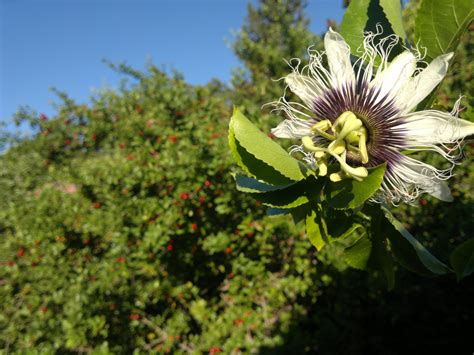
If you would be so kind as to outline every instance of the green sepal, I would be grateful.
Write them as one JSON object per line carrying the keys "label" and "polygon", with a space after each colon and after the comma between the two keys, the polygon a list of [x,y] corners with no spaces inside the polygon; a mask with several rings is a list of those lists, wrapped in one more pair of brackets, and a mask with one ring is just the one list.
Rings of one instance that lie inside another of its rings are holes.
{"label": "green sepal", "polygon": [[353,209],[357,208],[378,191],[381,185],[385,173],[386,163],[372,169],[369,169],[369,175],[361,181],[359,181],[352,179],[346,179],[339,182],[329,182],[326,184],[325,193],[326,199],[329,207],[337,209]]}

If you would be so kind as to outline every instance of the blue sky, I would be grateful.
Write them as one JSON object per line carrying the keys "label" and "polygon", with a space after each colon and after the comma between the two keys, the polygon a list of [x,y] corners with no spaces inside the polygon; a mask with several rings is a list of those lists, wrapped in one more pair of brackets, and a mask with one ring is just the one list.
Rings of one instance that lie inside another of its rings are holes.
{"label": "blue sky", "polygon": [[[53,86],[67,93],[78,102],[87,102],[94,88],[115,87],[120,78],[101,61],[105,58],[113,62],[124,61],[136,68],[142,69],[150,57],[156,65],[174,68],[183,73],[188,83],[203,84],[215,77],[228,82],[232,68],[238,66],[239,62],[227,44],[233,38],[232,31],[240,28],[246,16],[247,0],[15,0],[0,0],[0,121],[11,122],[12,115],[20,105],[28,105],[37,111],[52,115],[55,111],[51,104],[55,97],[48,89]],[[311,20],[311,30],[318,33],[324,32],[326,19],[330,18],[340,21],[343,15],[342,0],[310,0],[307,12]]]}

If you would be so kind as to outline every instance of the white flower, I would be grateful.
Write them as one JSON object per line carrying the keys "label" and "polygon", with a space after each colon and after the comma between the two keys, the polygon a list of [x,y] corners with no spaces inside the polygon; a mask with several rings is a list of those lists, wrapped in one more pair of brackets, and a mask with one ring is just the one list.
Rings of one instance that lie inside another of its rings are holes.
{"label": "white flower", "polygon": [[[388,62],[389,53],[399,40],[395,35],[381,39],[376,45],[374,39],[382,33],[366,33],[361,57],[351,64],[350,47],[338,33],[331,30],[324,37],[325,54],[309,50],[310,59],[309,64],[300,70],[300,61],[292,68],[293,72],[284,78],[288,88],[301,99],[303,103],[289,102],[283,97],[274,104],[277,110],[285,111],[287,118],[271,131],[275,137],[301,139],[302,144],[293,147],[292,152],[298,151],[304,154],[304,160],[319,171],[319,175],[326,175],[330,163],[338,163],[341,170],[329,175],[332,182],[347,178],[363,180],[367,173],[367,168],[387,162],[387,167],[381,189],[374,197],[375,201],[411,202],[421,193],[425,192],[447,202],[453,199],[445,181],[452,176],[452,169],[460,155],[460,147],[463,138],[474,133],[474,124],[458,118],[459,99],[451,113],[434,110],[412,112],[416,107],[441,81],[446,73],[452,53],[438,56],[429,65],[422,63],[420,53],[406,50]],[[442,170],[414,159],[402,153],[429,149],[439,154],[451,163],[451,168]],[[327,59],[328,69],[323,65],[324,55]],[[423,69],[418,68],[418,63],[425,64]]]}

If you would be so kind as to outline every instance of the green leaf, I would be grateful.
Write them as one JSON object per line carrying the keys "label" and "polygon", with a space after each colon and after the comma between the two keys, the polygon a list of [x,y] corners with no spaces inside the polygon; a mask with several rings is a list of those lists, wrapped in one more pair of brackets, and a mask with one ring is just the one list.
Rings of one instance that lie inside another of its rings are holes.
{"label": "green leaf", "polygon": [[373,249],[371,257],[371,263],[374,268],[382,270],[384,274],[387,284],[389,290],[393,290],[395,283],[395,270],[393,261],[392,257],[388,251],[386,245],[385,238],[380,234],[378,235],[373,235]]}
{"label": "green leaf", "polygon": [[273,186],[262,183],[254,179],[238,175],[236,177],[237,189],[241,191],[246,192],[256,199],[269,206],[288,209],[296,207],[307,203],[311,200],[318,200],[324,181],[323,179],[317,179],[313,176],[301,181],[285,186]]}
{"label": "green leaf", "polygon": [[344,15],[342,20],[340,32],[341,34],[349,45],[351,49],[351,53],[357,56],[359,55],[357,52],[357,48],[362,45],[364,38],[364,32],[368,20],[368,16],[367,12],[371,0],[361,0],[359,1],[351,1],[351,2]]}
{"label": "green leaf", "polygon": [[278,208],[268,208],[266,212],[267,215],[270,216],[280,216],[284,215],[289,214],[291,213],[292,209]]}
{"label": "green leaf", "polygon": [[306,233],[311,243],[315,246],[318,251],[321,250],[324,245],[328,242],[326,226],[323,218],[321,218],[321,211],[320,206],[316,206],[306,215]]}
{"label": "green leaf", "polygon": [[353,209],[358,207],[364,203],[369,198],[380,188],[384,175],[386,165],[385,164],[369,170],[368,176],[361,181],[357,181],[353,179],[347,179],[340,182],[332,183],[328,183],[326,189],[326,198],[330,207],[338,209],[346,209],[350,208]]}
{"label": "green leaf", "polygon": [[368,265],[372,249],[372,244],[371,240],[367,236],[367,234],[365,234],[352,245],[344,250],[344,259],[351,267],[356,268],[362,270],[366,270]]}
{"label": "green leaf", "polygon": [[239,191],[249,193],[261,193],[275,191],[284,189],[289,186],[294,184],[294,183],[284,186],[277,186],[264,183],[252,178],[238,174],[236,174],[235,177],[237,188]]}
{"label": "green leaf", "polygon": [[394,33],[404,40],[406,39],[406,33],[404,29],[402,17],[402,8],[400,0],[380,0],[380,5],[387,19],[390,23]]}
{"label": "green leaf", "polygon": [[474,0],[423,0],[417,13],[415,24],[415,43],[419,43],[420,47],[425,47],[427,51],[427,58],[432,59],[442,54],[455,51],[460,41],[462,35],[469,24],[474,18]]}
{"label": "green leaf", "polygon": [[387,242],[384,224],[385,217],[379,207],[380,206],[370,206],[365,210],[369,210],[371,217],[370,236],[373,243],[373,248],[370,260],[370,263],[373,268],[382,270],[385,276],[389,290],[393,289],[395,282],[395,271],[392,257],[387,249]]}
{"label": "green leaf", "polygon": [[249,174],[267,182],[277,185],[285,185],[295,182],[283,175],[270,166],[259,160],[256,157],[249,153],[236,141],[232,127],[229,127],[229,144],[234,159],[241,168]]}
{"label": "green leaf", "polygon": [[452,272],[449,268],[435,257],[417,240],[413,237],[399,221],[395,219],[391,213],[384,207],[384,211],[386,218],[383,219],[383,229],[390,241],[391,245],[391,249],[396,259],[401,265],[409,270],[422,275],[442,275]]}
{"label": "green leaf", "polygon": [[474,238],[466,241],[458,246],[452,253],[450,257],[450,262],[457,276],[458,281],[468,276],[474,272]]}
{"label": "green leaf", "polygon": [[301,180],[305,177],[307,170],[302,163],[292,157],[279,145],[262,132],[249,121],[239,110],[235,109],[229,125],[229,144],[234,158],[239,165],[249,174],[259,179],[275,185],[286,185],[292,182]]}
{"label": "green leaf", "polygon": [[308,237],[313,245],[319,250],[326,244],[331,243],[336,240],[343,239],[350,236],[358,229],[364,227],[356,221],[355,216],[345,211],[330,210],[329,214],[325,213],[328,210],[323,208],[320,204],[308,204],[312,207],[306,209],[306,230]]}
{"label": "green leaf", "polygon": [[330,240],[343,239],[349,236],[353,233],[358,229],[363,228],[361,224],[357,222],[354,215],[346,211],[338,210],[328,210],[325,219],[328,233]]}
{"label": "green leaf", "polygon": [[[383,33],[380,38],[376,38],[376,42],[380,39],[395,33],[404,39],[406,35],[402,25],[400,7],[400,2],[396,0],[352,0],[345,13],[341,25],[341,34],[344,38],[351,48],[351,53],[356,56],[360,56],[357,50],[363,43],[365,31],[377,32],[377,25],[381,25],[383,29]],[[397,54],[401,48],[396,48],[392,54]]]}
{"label": "green leaf", "polygon": [[296,225],[301,222],[306,222],[307,215],[311,213],[311,209],[310,204],[306,204],[290,209],[292,217],[295,224]]}

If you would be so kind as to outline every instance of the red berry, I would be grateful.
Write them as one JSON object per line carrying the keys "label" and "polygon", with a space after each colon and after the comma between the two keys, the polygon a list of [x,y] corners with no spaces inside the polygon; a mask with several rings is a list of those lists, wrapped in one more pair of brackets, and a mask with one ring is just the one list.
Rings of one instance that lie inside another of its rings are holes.
{"label": "red berry", "polygon": [[67,145],[69,145],[73,142],[69,139],[66,139],[65,144]]}
{"label": "red berry", "polygon": [[235,321],[234,319],[234,323],[236,326],[240,326],[245,322],[241,319],[236,319]]}
{"label": "red berry", "polygon": [[97,136],[94,132],[91,137],[92,140],[95,141],[97,140]]}
{"label": "red berry", "polygon": [[120,263],[124,263],[126,261],[125,257],[121,256],[117,258],[116,257],[116,262]]}
{"label": "red berry", "polygon": [[16,252],[17,257],[23,257],[25,254],[25,250],[24,248],[20,248],[17,252],[17,254]]}
{"label": "red berry", "polygon": [[428,202],[427,200],[422,198],[421,200],[420,198],[420,205],[425,206],[429,203]]}
{"label": "red berry", "polygon": [[198,229],[198,225],[196,223],[192,223],[194,224],[191,224],[191,227],[193,231],[197,231]]}
{"label": "red berry", "polygon": [[170,136],[169,137],[169,141],[172,143],[176,143],[178,139],[176,135],[172,135]]}
{"label": "red berry", "polygon": [[208,180],[206,180],[204,184],[206,188],[207,187],[210,187],[212,184],[212,182]]}
{"label": "red berry", "polygon": [[95,209],[100,209],[102,206],[100,202],[96,202],[91,206]]}
{"label": "red berry", "polygon": [[129,319],[133,320],[137,320],[141,318],[141,315],[139,314],[130,314],[129,317]]}
{"label": "red berry", "polygon": [[204,204],[206,200],[207,199],[203,196],[200,196],[199,199],[200,204]]}
{"label": "red berry", "polygon": [[171,244],[170,244],[167,246],[167,250],[170,251],[174,250],[173,249],[173,245]]}
{"label": "red berry", "polygon": [[231,254],[233,250],[231,247],[227,247],[225,250],[226,255],[227,254]]}
{"label": "red berry", "polygon": [[189,193],[184,192],[180,194],[180,198],[183,200],[185,200],[189,199],[190,196]]}
{"label": "red berry", "polygon": [[211,347],[209,350],[209,354],[214,354],[222,352],[220,351],[222,350],[218,347]]}

